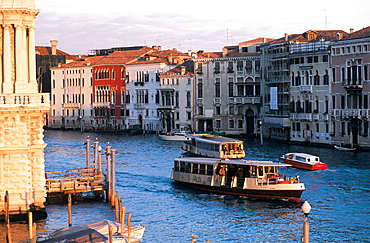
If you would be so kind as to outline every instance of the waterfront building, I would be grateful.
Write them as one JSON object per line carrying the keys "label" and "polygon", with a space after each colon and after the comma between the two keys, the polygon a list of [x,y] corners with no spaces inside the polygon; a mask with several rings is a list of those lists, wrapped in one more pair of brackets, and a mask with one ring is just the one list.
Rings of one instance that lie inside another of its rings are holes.
{"label": "waterfront building", "polygon": [[179,131],[181,126],[192,132],[193,123],[194,105],[194,62],[190,59],[183,63],[166,72],[165,72],[160,75],[159,102],[158,110],[161,119],[161,125],[160,130],[164,132],[170,132],[174,130]]}
{"label": "waterfront building", "polygon": [[330,50],[329,46],[331,42],[344,37],[347,33],[340,30],[309,30],[291,40],[289,47],[290,79],[291,80],[289,89],[290,101],[290,141],[294,142],[328,144],[331,144],[330,131],[329,107],[330,99],[329,79],[330,75],[330,66],[329,62]]}
{"label": "waterfront building", "polygon": [[1,86],[0,103],[0,121],[1,125],[0,131],[0,213],[4,214],[4,198],[6,190],[9,196],[10,214],[26,214],[30,209],[38,216],[46,217],[44,203],[46,198],[44,168],[44,149],[46,145],[43,140],[43,129],[45,113],[49,110],[49,94],[39,93],[36,78],[35,35],[35,19],[39,12],[36,8],[33,0],[16,1],[12,0],[0,0],[1,28],[0,35],[1,39],[0,68],[1,72],[0,79]]}
{"label": "waterfront building", "polygon": [[236,135],[245,134],[256,135],[260,117],[260,56],[260,45],[266,42],[266,38],[258,38],[248,41],[239,43],[237,46],[227,46],[223,48],[222,52],[210,53],[198,53],[198,57],[194,59],[195,65],[195,105],[196,107],[194,117],[196,131],[222,131],[230,135]]}
{"label": "waterfront building", "polygon": [[93,98],[93,81],[92,79],[93,65],[104,57],[99,56],[97,57],[88,57],[75,61],[64,64],[59,64],[58,66],[50,68],[51,74],[51,104],[50,111],[48,115],[48,120],[47,127],[52,128],[72,129],[91,130],[94,128],[95,121],[94,121]]}
{"label": "waterfront building", "polygon": [[328,125],[328,109],[330,100],[328,96],[329,92],[329,79],[330,75],[329,56],[330,54],[328,46],[330,42],[346,35],[346,32],[339,30],[317,31],[311,30],[300,34],[286,34],[282,38],[274,40],[262,45],[261,61],[263,73],[262,77],[263,119],[262,118],[263,127],[262,131],[264,136],[274,139],[286,141],[325,143],[330,143],[330,129]]}
{"label": "waterfront building", "polygon": [[95,121],[94,128],[98,130],[119,131],[127,129],[126,121],[129,116],[130,108],[126,106],[130,103],[130,93],[127,89],[127,83],[129,79],[129,75],[127,69],[127,65],[134,63],[149,53],[153,51],[152,48],[146,47],[141,47],[137,49],[122,51],[116,51],[108,55],[103,58],[93,66],[93,104],[94,112],[93,116]]}
{"label": "waterfront building", "polygon": [[160,117],[157,111],[159,92],[159,74],[180,63],[189,56],[175,50],[167,50],[163,51],[158,47],[133,47],[114,52],[107,55],[92,56],[83,58],[79,60],[52,68],[52,99],[50,117],[48,126],[52,128],[78,129],[85,130],[100,130],[119,131],[129,129],[134,129],[154,131],[159,129]]}
{"label": "waterfront building", "polygon": [[128,65],[126,67],[128,78],[126,85],[129,102],[126,102],[128,112],[127,115],[127,121],[130,129],[133,128],[150,132],[156,132],[160,130],[161,124],[161,119],[160,112],[158,111],[160,91],[160,74],[165,72],[171,69],[177,65],[183,63],[184,60],[189,58],[189,56],[175,49],[171,50],[163,50],[158,46],[154,46],[151,52],[142,57],[135,62]]}
{"label": "waterfront building", "polygon": [[331,66],[332,70],[331,91],[331,105],[330,109],[331,131],[332,140],[334,144],[349,146],[357,146],[365,148],[370,148],[369,126],[370,114],[369,102],[370,92],[369,72],[370,62],[370,26],[354,32],[352,29],[350,34],[331,44]]}

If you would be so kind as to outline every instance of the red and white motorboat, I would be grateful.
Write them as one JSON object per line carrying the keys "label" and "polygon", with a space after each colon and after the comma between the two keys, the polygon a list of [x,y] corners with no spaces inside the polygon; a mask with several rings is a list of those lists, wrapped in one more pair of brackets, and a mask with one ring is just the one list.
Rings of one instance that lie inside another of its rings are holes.
{"label": "red and white motorboat", "polygon": [[326,169],[327,165],[326,164],[321,162],[319,157],[317,156],[312,155],[304,153],[287,153],[280,157],[285,163],[291,164],[294,167],[302,169],[311,170],[315,170]]}

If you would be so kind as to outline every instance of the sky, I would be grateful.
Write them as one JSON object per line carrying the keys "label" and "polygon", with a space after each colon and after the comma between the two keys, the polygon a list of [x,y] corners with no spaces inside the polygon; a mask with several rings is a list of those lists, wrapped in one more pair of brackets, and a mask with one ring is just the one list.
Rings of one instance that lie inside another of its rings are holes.
{"label": "sky", "polygon": [[207,51],[222,51],[223,46],[236,45],[241,42],[260,37],[275,38],[283,37],[285,33],[292,34],[299,34],[309,30],[343,30],[349,32],[350,27],[356,31],[370,25],[369,0],[320,0],[298,1],[287,0],[283,1],[271,0],[260,1],[242,0],[213,1],[205,0],[172,1],[168,0],[106,0],[102,1],[92,0],[35,0],[36,8],[41,10],[36,19],[36,46],[50,46],[50,40],[59,40],[57,48],[70,54],[87,54],[94,49],[107,49],[112,47],[133,46],[148,46],[161,45],[163,50],[176,48],[183,52],[203,50]]}

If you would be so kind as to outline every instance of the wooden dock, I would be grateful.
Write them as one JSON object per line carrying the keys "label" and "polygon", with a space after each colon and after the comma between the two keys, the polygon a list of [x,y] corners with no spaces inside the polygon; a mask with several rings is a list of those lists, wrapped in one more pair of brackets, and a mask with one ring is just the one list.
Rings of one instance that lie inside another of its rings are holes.
{"label": "wooden dock", "polygon": [[45,172],[46,182],[46,189],[47,193],[60,193],[64,194],[75,193],[89,192],[96,191],[102,191],[106,190],[106,183],[103,175],[94,168],[80,168],[76,169],[69,169],[65,171],[49,172]]}
{"label": "wooden dock", "polygon": [[[50,172],[45,172],[46,183],[45,187],[47,194],[47,202],[52,203],[57,202],[57,203],[61,202],[60,197],[66,199],[69,194],[73,195],[75,199],[82,199],[85,192],[86,193],[93,192],[95,197],[105,198],[106,200],[111,202],[112,206],[114,206],[117,194],[115,190],[115,174],[116,150],[111,148],[109,143],[104,151],[96,140],[92,145],[89,138],[85,142],[86,148],[86,168],[68,169],[64,171]],[[103,155],[106,159],[106,163],[103,163]],[[91,154],[90,148],[93,148],[93,154]],[[93,157],[92,162],[90,157]]]}

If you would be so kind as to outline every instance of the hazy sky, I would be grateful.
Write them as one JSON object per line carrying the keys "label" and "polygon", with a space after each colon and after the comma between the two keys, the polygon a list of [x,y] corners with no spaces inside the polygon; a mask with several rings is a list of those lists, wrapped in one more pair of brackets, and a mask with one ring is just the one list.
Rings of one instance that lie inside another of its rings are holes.
{"label": "hazy sky", "polygon": [[58,40],[58,48],[71,54],[87,54],[91,49],[141,45],[160,45],[165,49],[176,48],[184,52],[190,50],[221,51],[223,46],[232,45],[258,37],[279,38],[285,34],[302,33],[308,30],[340,29],[348,32],[351,27],[357,30],[370,25],[369,0],[319,0],[297,1],[287,0],[283,1],[271,0],[260,1],[242,0],[215,1],[205,0],[172,1],[168,0],[107,0],[103,1],[91,0],[35,0],[36,7],[41,10],[36,20],[36,45],[50,46],[50,40]]}

